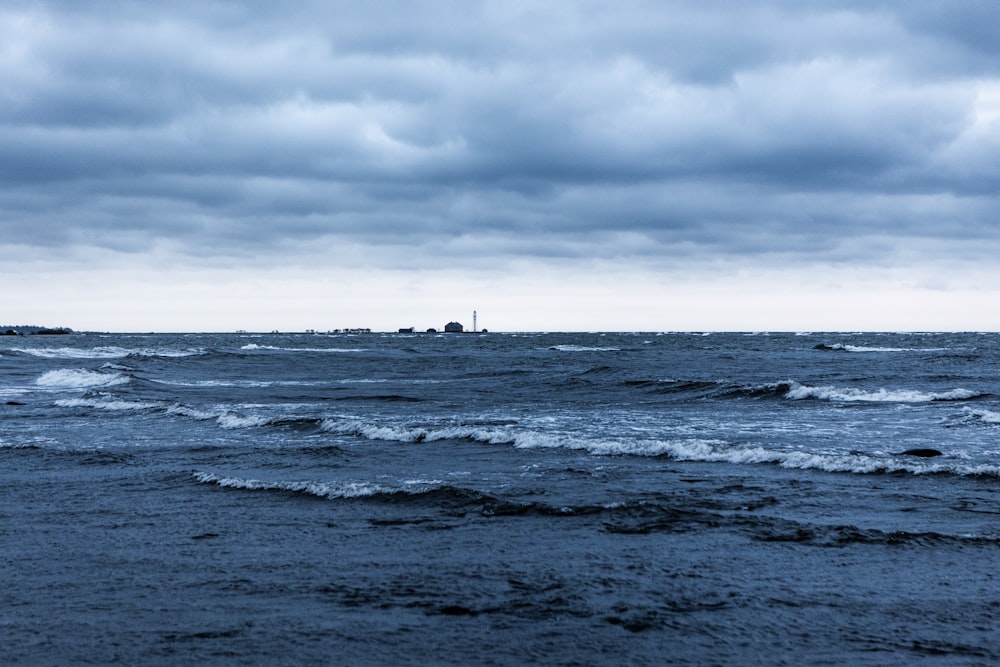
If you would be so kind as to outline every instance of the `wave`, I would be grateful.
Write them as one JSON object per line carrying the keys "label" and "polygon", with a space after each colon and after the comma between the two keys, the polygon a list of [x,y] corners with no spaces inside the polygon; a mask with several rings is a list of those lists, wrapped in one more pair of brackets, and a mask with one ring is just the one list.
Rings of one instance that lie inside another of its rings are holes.
{"label": "wave", "polygon": [[931,459],[905,456],[896,453],[822,452],[771,449],[761,446],[736,445],[723,440],[704,438],[646,439],[602,438],[582,437],[569,433],[547,433],[528,430],[464,424],[436,428],[380,425],[361,421],[327,419],[320,422],[320,430],[341,435],[359,437],[372,440],[406,443],[424,443],[446,440],[465,440],[487,444],[511,446],[520,449],[541,449],[552,448],[580,450],[596,456],[618,456],[661,457],[677,461],[747,465],[769,464],[787,468],[842,473],[871,474],[902,473],[1000,477],[1000,466],[974,463],[945,456]]}
{"label": "wave", "polygon": [[467,425],[457,425],[434,427],[397,426],[381,425],[359,420],[325,419],[320,424],[320,430],[339,435],[360,437],[365,439],[409,443],[416,443],[449,440],[467,440],[491,444],[516,444],[517,438],[510,429]]}
{"label": "wave", "polygon": [[977,476],[1000,477],[1000,466],[989,464],[971,464],[963,461],[915,458],[898,454],[850,452],[812,452],[797,450],[782,451],[759,446],[742,446],[704,440],[700,441],[674,441],[663,445],[670,459],[679,461],[728,463],[742,465],[768,464],[790,469],[815,470],[826,472],[864,474],[908,473],[920,475],[933,474],[952,474],[960,476]]}
{"label": "wave", "polygon": [[410,396],[399,394],[378,394],[366,395],[363,394],[359,395],[343,396],[333,399],[340,402],[355,401],[376,401],[394,403],[392,402],[405,403],[412,403],[423,402],[429,399]]}
{"label": "wave", "polygon": [[754,510],[771,502],[768,498],[750,505],[742,499],[735,503],[713,499],[706,503],[684,498],[682,503],[669,494],[657,493],[623,502],[569,505],[510,499],[473,489],[449,485],[436,481],[411,481],[393,487],[367,482],[275,481],[223,476],[205,472],[193,472],[196,482],[229,489],[305,495],[321,499],[385,503],[402,506],[403,514],[383,519],[368,519],[373,526],[392,526],[429,523],[438,528],[434,515],[448,521],[475,513],[488,520],[495,517],[597,518],[605,532],[615,534],[635,534],[701,532],[708,528],[730,528],[745,531],[751,539],[763,542],[785,542],[820,547],[842,547],[855,544],[932,546],[942,544],[968,544],[992,547],[1000,543],[1000,537],[993,534],[949,534],[932,531],[890,531],[845,525],[804,522],[761,514]]}
{"label": "wave", "polygon": [[1000,424],[1000,412],[983,409],[974,409],[967,407],[963,409],[968,420],[988,424]]}
{"label": "wave", "polygon": [[821,386],[810,386],[791,380],[767,383],[742,385],[718,381],[670,380],[631,380],[623,382],[625,386],[642,389],[650,393],[662,395],[678,395],[683,397],[746,398],[766,398],[800,400],[817,400],[839,402],[904,403],[944,402],[973,400],[988,397],[990,393],[962,388],[957,388],[940,392],[932,392],[910,389],[863,389],[851,387]]}
{"label": "wave", "polygon": [[959,534],[946,534],[933,531],[886,531],[875,529],[862,529],[852,525],[816,525],[778,519],[768,518],[763,521],[755,520],[748,522],[753,530],[753,539],[765,542],[784,542],[823,547],[841,547],[853,544],[867,544],[892,546],[909,544],[921,546],[933,546],[943,544],[971,544],[993,546],[1000,544],[1000,538],[989,535]]}
{"label": "wave", "polygon": [[873,390],[865,390],[851,387],[843,388],[827,386],[815,387],[791,382],[785,397],[794,400],[810,399],[843,402],[871,402],[916,403],[962,401],[986,397],[987,393],[962,388],[958,388],[943,392],[930,392],[908,389],[891,389],[881,388]]}
{"label": "wave", "polygon": [[878,353],[915,352],[939,352],[948,351],[950,348],[905,348],[885,347],[859,346],[839,343],[833,344],[820,343],[814,346],[815,350],[846,352],[867,353],[865,352]]}
{"label": "wave", "polygon": [[726,383],[710,381],[666,379],[662,380],[628,380],[623,383],[627,387],[645,390],[649,393],[663,395],[687,395],[694,394],[702,396],[708,396],[719,393],[743,392],[744,387],[731,385]]}
{"label": "wave", "polygon": [[51,388],[79,389],[114,386],[128,383],[131,378],[121,373],[104,373],[80,369],[60,369],[46,372],[36,380],[36,385]]}
{"label": "wave", "polygon": [[400,493],[400,489],[364,482],[328,482],[306,481],[270,481],[222,476],[213,473],[196,472],[192,474],[198,482],[228,488],[261,491],[276,491],[298,493],[325,498],[355,498],[368,497],[380,494]]}
{"label": "wave", "polygon": [[271,351],[294,352],[319,353],[353,353],[366,352],[368,349],[360,348],[301,348],[283,347],[250,343],[239,348],[245,351]]}
{"label": "wave", "polygon": [[330,382],[320,381],[270,380],[207,380],[187,381],[165,380],[154,380],[155,384],[183,387],[210,388],[258,388],[281,387],[316,387],[326,385]]}
{"label": "wave", "polygon": [[194,408],[178,403],[165,407],[165,412],[169,415],[184,417],[200,421],[216,421],[221,428],[228,429],[241,429],[265,427],[286,427],[314,429],[324,420],[318,417],[302,416],[246,414],[229,409],[206,410]]}
{"label": "wave", "polygon": [[[450,514],[475,511],[485,516],[504,516],[534,514],[554,516],[575,516],[627,509],[633,505],[646,506],[645,502],[622,504],[559,506],[533,501],[521,501],[509,500],[477,490],[450,485],[437,480],[410,480],[393,487],[369,482],[273,481],[225,476],[200,471],[193,473],[195,480],[200,483],[241,490],[279,492],[309,495],[326,499],[365,499],[393,503],[404,503],[410,506],[423,505],[445,510]],[[393,524],[425,521],[424,516],[412,519],[392,519],[382,522],[375,519],[374,523],[389,523]]]}
{"label": "wave", "polygon": [[129,357],[185,357],[206,354],[205,350],[199,349],[147,348],[137,349],[131,349],[113,346],[103,346],[91,348],[72,348],[68,347],[54,348],[12,348],[12,351],[43,358],[62,359],[117,359]]}
{"label": "wave", "polygon": [[162,409],[163,407],[161,403],[109,399],[81,398],[76,398],[72,399],[62,399],[55,401],[56,405],[70,408],[85,407],[111,411],[134,411],[156,409]]}
{"label": "wave", "polygon": [[621,351],[621,347],[600,347],[565,344],[561,344],[547,348],[550,350],[566,352],[616,352]]}
{"label": "wave", "polygon": [[902,403],[919,403],[975,400],[986,397],[990,393],[961,388],[938,392],[932,392],[910,389],[863,389],[851,387],[813,386],[802,384],[793,380],[756,384],[736,384],[719,381],[680,380],[668,379],[664,380],[631,380],[623,382],[625,386],[644,390],[648,393],[660,395],[676,395],[682,398],[765,398],[799,400],[817,400],[839,402]]}

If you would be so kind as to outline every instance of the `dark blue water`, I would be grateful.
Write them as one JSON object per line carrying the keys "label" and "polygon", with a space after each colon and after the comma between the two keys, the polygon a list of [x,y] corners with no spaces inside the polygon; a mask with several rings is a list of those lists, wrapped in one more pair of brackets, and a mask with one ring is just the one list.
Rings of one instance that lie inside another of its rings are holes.
{"label": "dark blue water", "polygon": [[[75,335],[0,337],[0,664],[485,664],[996,664],[1000,656],[1000,334],[492,334],[482,335]],[[914,449],[937,450],[938,456],[903,454]]]}

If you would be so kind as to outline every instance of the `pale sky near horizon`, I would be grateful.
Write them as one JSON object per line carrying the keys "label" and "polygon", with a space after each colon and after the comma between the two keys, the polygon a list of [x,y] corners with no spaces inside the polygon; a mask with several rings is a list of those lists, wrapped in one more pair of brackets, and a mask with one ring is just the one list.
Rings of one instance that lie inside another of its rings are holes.
{"label": "pale sky near horizon", "polygon": [[1000,330],[1000,3],[990,1],[828,2],[559,1],[541,2],[184,2],[8,0],[0,11],[0,324],[33,324],[113,331],[188,331],[439,328],[452,319],[496,330]]}

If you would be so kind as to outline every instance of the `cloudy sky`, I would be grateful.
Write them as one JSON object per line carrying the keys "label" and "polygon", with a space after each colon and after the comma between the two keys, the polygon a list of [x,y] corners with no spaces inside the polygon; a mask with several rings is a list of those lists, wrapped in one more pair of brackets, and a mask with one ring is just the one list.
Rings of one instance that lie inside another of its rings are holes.
{"label": "cloudy sky", "polygon": [[723,1],[316,1],[284,2],[6,0],[0,8],[0,322],[115,331],[197,331],[439,327],[453,319],[498,330],[996,330],[1000,323],[1000,4],[992,0],[879,2]]}

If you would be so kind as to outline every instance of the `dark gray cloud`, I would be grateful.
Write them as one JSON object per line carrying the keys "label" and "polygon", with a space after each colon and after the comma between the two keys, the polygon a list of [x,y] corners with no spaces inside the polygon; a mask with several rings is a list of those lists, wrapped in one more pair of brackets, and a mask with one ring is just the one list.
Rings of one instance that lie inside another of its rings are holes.
{"label": "dark gray cloud", "polygon": [[180,256],[281,262],[318,243],[367,248],[393,266],[458,255],[475,258],[558,257],[630,258],[642,263],[678,257],[780,256],[798,261],[891,262],[904,245],[916,253],[965,252],[964,240],[999,251],[1000,42],[990,35],[1000,13],[993,2],[827,3],[564,2],[424,2],[175,3],[9,2],[0,12],[0,27],[8,37],[0,50],[0,241],[20,253],[81,245],[139,254],[167,244]]}

